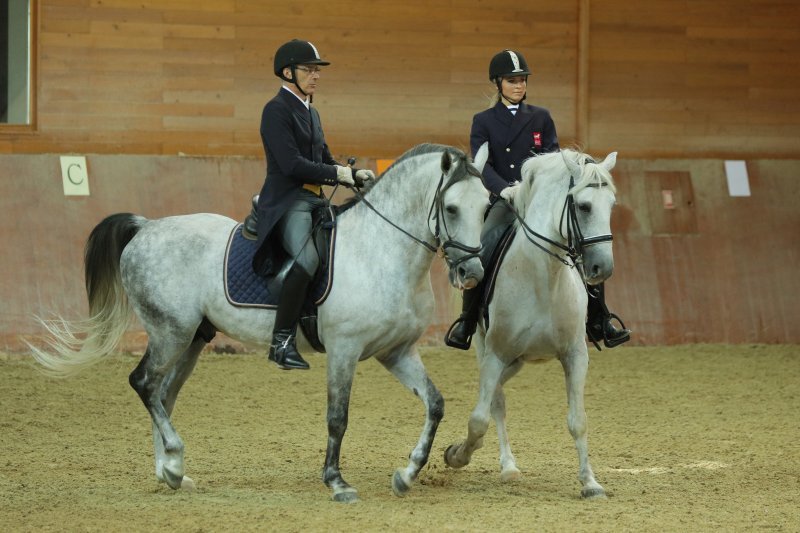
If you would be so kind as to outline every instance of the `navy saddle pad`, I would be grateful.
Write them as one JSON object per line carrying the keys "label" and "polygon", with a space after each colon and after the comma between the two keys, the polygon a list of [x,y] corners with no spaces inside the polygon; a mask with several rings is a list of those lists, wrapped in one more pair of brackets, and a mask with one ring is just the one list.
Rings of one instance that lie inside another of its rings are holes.
{"label": "navy saddle pad", "polygon": [[[227,299],[232,305],[242,307],[251,307],[275,309],[277,305],[278,294],[270,294],[266,280],[255,274],[251,265],[253,257],[257,249],[257,241],[247,239],[242,236],[242,224],[238,224],[231,232],[225,254],[224,263],[224,286]],[[335,232],[334,228],[328,252],[329,256],[328,261],[321,261],[321,266],[309,291],[309,302],[316,306],[323,303],[330,291],[333,275],[332,260]]]}

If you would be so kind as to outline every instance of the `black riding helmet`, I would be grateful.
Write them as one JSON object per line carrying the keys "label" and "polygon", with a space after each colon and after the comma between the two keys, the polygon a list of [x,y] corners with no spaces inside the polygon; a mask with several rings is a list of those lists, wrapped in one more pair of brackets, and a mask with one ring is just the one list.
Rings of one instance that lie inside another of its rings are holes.
{"label": "black riding helmet", "polygon": [[[297,39],[293,39],[279,47],[275,54],[274,61],[274,74],[284,80],[295,84],[302,94],[306,94],[299,86],[296,80],[295,69],[297,65],[305,64],[322,65],[320,66],[330,65],[330,62],[322,60],[315,46],[310,42]],[[291,70],[291,78],[285,77],[282,70],[288,66]]]}
{"label": "black riding helmet", "polygon": [[[495,55],[491,60],[489,67],[489,80],[495,82],[498,88],[498,92],[502,97],[502,91],[501,86],[502,78],[514,76],[526,76],[530,75],[530,71],[526,61],[522,54],[513,50],[507,49]],[[526,93],[524,93],[522,100],[526,99]]]}

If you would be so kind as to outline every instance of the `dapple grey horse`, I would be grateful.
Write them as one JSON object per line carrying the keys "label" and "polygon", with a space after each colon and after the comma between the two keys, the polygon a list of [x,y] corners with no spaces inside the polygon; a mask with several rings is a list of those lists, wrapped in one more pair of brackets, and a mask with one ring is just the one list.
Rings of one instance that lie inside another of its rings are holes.
{"label": "dapple grey horse", "polygon": [[516,479],[520,474],[510,447],[506,430],[504,384],[519,371],[524,363],[557,358],[565,372],[568,406],[567,424],[577,449],[582,498],[605,497],[604,489],[596,480],[589,461],[584,394],[589,359],[585,335],[587,293],[584,283],[592,285],[604,282],[613,272],[610,219],[616,191],[610,172],[616,163],[616,152],[599,164],[584,154],[569,150],[529,158],[522,166],[522,182],[513,202],[519,216],[515,236],[498,271],[493,297],[488,308],[488,330],[482,320],[476,335],[477,358],[480,371],[478,402],[470,416],[466,440],[451,446],[445,451],[445,462],[454,469],[467,465],[474,451],[482,446],[491,415],[499,436],[501,480]]}
{"label": "dapple grey horse", "polygon": [[[443,398],[427,375],[415,345],[432,318],[434,301],[429,272],[436,250],[441,249],[450,267],[450,281],[456,288],[474,287],[484,275],[478,256],[483,213],[489,202],[479,173],[460,150],[438,145],[420,145],[406,152],[337,219],[333,286],[318,310],[318,332],[327,352],[328,410],[328,442],[322,477],[336,501],[356,501],[358,492],[342,479],[339,462],[356,362],[374,357],[423,402],[426,412],[423,430],[406,467],[397,469],[391,482],[394,493],[404,496],[426,462],[443,412]],[[227,301],[223,286],[223,260],[228,238],[237,221],[215,214],[198,214],[150,220],[127,213],[110,216],[95,228],[86,244],[85,269],[90,318],[83,321],[43,321],[50,331],[48,348],[31,347],[34,357],[51,373],[66,375],[82,369],[114,351],[135,312],[149,337],[145,355],[129,378],[152,418],[156,477],[174,489],[191,489],[195,484],[184,472],[184,444],[170,419],[179,391],[190,375],[206,342],[198,329],[207,324],[230,337],[252,345],[268,346],[275,311],[266,309],[235,307]]]}

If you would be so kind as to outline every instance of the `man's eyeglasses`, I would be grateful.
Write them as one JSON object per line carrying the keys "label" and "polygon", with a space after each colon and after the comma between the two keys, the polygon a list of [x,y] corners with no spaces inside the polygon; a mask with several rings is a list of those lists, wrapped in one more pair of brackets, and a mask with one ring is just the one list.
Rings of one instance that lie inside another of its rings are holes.
{"label": "man's eyeglasses", "polygon": [[300,65],[296,66],[296,70],[300,70],[306,72],[310,75],[317,74],[319,74],[321,70],[319,67],[310,67]]}

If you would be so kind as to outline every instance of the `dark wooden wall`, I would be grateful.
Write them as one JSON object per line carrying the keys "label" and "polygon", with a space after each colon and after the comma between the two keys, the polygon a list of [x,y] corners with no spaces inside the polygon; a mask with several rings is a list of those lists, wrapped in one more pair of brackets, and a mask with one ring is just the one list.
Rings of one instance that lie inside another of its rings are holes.
{"label": "dark wooden wall", "polygon": [[[383,2],[310,0],[300,3],[246,0],[37,0],[35,124],[27,128],[0,126],[0,234],[5,249],[0,270],[0,349],[19,348],[19,334],[37,334],[30,315],[52,311],[76,318],[85,311],[81,265],[83,244],[91,228],[108,213],[131,210],[150,217],[209,210],[242,219],[263,179],[264,165],[258,130],[262,106],[280,87],[271,70],[274,49],[293,36],[312,40],[333,64],[324,71],[316,102],[334,155],[360,155],[362,165],[375,168],[377,158],[393,158],[417,143],[431,141],[466,147],[471,116],[485,107],[494,88],[486,78],[488,58],[506,46],[522,51],[533,69],[528,100],[551,109],[563,144],[578,143],[596,156],[619,150],[620,204],[614,219],[617,271],[609,283],[608,300],[635,330],[635,343],[726,342],[800,342],[800,320],[792,310],[798,289],[793,270],[798,258],[798,176],[800,172],[800,29],[800,3],[788,0],[620,0],[531,3],[473,0]],[[87,154],[92,197],[63,197],[58,154]],[[445,286],[440,266],[434,267],[438,312],[427,340],[436,341],[456,311],[458,296]],[[728,197],[722,160],[747,159],[753,195],[745,199]],[[672,189],[677,208],[665,211],[661,193]]]}

